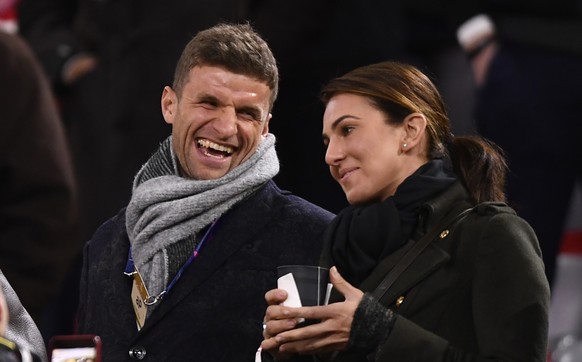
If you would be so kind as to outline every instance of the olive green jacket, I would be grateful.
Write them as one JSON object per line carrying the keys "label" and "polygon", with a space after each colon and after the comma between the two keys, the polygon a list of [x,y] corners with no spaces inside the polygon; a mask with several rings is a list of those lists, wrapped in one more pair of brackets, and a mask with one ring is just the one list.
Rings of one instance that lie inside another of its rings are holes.
{"label": "olive green jacket", "polygon": [[[374,353],[374,361],[506,361],[545,362],[548,325],[548,312],[550,295],[537,238],[532,228],[509,207],[501,203],[485,203],[476,207],[443,238],[437,238],[425,249],[396,281],[381,300],[382,304],[392,309],[397,315],[392,331]],[[459,182],[424,206],[414,240],[433,228],[447,213],[457,213],[472,206],[469,201],[467,191]],[[380,262],[374,271],[358,288],[371,292],[415,241],[411,241]],[[348,351],[339,354],[333,361],[367,361],[365,352]]]}

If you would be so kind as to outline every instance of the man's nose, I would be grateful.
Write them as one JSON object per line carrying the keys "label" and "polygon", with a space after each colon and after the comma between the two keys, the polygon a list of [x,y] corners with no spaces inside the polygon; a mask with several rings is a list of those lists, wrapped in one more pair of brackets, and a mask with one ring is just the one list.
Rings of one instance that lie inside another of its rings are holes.
{"label": "man's nose", "polygon": [[236,134],[237,130],[237,117],[236,110],[232,107],[222,107],[221,110],[213,122],[213,127],[219,134],[227,136],[231,135]]}

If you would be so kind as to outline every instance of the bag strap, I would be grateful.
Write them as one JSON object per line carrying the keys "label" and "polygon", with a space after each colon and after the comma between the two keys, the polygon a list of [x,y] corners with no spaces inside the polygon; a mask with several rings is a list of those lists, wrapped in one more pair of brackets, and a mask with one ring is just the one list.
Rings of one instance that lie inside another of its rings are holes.
{"label": "bag strap", "polygon": [[382,298],[397,279],[402,274],[414,260],[442,231],[444,229],[453,225],[465,217],[474,208],[468,208],[460,213],[451,215],[450,217],[446,218],[440,223],[436,225],[433,229],[428,232],[415,243],[388,273],[372,293],[372,295],[378,302]]}

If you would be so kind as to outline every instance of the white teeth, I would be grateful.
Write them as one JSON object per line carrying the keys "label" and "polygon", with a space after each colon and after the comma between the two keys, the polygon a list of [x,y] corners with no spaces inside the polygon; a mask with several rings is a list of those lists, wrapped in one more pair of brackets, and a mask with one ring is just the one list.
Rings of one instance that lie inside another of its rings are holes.
{"label": "white teeth", "polygon": [[218,151],[223,152],[230,154],[234,152],[233,148],[226,146],[220,145],[205,139],[199,139],[197,142],[200,146]]}

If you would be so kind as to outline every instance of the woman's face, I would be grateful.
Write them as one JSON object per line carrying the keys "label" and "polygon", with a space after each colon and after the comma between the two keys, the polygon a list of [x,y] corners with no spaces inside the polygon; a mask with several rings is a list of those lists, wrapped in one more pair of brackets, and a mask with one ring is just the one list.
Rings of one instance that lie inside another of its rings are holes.
{"label": "woman's face", "polygon": [[332,97],[326,107],[323,119],[323,137],[324,143],[327,147],[325,161],[329,166],[332,177],[340,184],[350,204],[358,204],[382,201],[395,193],[398,186],[404,179],[414,172],[417,166],[412,169],[407,163],[410,159],[402,149],[406,139],[406,131],[404,125],[392,125],[388,123],[386,115],[375,107],[364,97],[351,94],[339,94]]}

